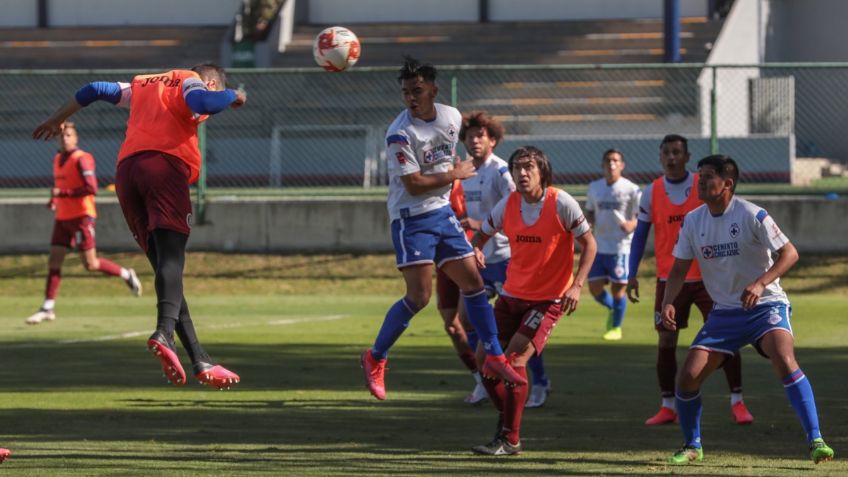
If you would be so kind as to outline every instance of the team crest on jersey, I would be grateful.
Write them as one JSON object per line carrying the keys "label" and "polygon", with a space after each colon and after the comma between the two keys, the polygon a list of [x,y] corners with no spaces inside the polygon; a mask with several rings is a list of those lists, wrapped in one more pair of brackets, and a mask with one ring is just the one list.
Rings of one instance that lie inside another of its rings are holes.
{"label": "team crest on jersey", "polygon": [[456,132],[456,127],[452,124],[451,123],[448,127],[448,131],[447,132],[449,137],[452,139],[456,136],[457,130]]}
{"label": "team crest on jersey", "polygon": [[741,230],[739,225],[735,222],[731,224],[729,231],[731,238],[735,238],[739,235],[740,231]]}

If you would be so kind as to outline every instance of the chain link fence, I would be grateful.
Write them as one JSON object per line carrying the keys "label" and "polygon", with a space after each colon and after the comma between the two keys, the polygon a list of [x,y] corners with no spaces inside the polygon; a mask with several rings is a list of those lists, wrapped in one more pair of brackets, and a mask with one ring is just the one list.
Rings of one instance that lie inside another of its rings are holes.
{"label": "chain link fence", "polygon": [[[689,138],[693,162],[714,151],[729,154],[739,160],[744,181],[788,183],[816,180],[815,174],[804,180],[802,163],[838,176],[848,156],[848,136],[840,131],[848,113],[841,86],[848,83],[848,64],[802,65],[711,66],[682,64],[662,65],[440,67],[438,101],[456,105],[461,111],[484,110],[504,121],[508,134],[495,152],[505,158],[518,145],[533,144],[545,150],[552,159],[558,183],[584,184],[600,176],[601,153],[612,146],[623,151],[627,162],[626,175],[643,184],[661,173],[657,151],[663,135],[676,132]],[[249,97],[247,107],[219,114],[207,122],[205,150],[206,184],[211,191],[227,189],[228,193],[271,192],[293,187],[373,187],[386,185],[384,130],[403,108],[395,68],[362,68],[336,75],[315,69],[269,70],[232,70],[228,78],[232,86],[244,85]],[[108,71],[0,72],[0,140],[6,153],[0,159],[0,184],[6,191],[50,187],[55,144],[31,141],[30,131],[82,85],[93,80],[129,81],[136,71]],[[122,140],[128,111],[97,102],[74,116],[80,135],[80,146],[96,156],[101,186],[113,182],[117,152]]]}

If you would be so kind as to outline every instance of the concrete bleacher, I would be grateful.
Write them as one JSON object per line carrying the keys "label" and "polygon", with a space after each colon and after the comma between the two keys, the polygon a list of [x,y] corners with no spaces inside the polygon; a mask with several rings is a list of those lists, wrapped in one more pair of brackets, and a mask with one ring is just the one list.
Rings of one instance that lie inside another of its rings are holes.
{"label": "concrete bleacher", "polygon": [[226,27],[117,27],[45,28],[0,28],[0,69],[155,69],[190,66],[202,62],[219,61],[220,42],[226,31]]}

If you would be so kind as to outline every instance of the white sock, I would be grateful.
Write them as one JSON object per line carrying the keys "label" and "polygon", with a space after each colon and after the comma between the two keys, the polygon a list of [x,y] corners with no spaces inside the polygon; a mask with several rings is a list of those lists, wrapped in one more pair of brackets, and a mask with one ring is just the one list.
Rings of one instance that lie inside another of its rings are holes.
{"label": "white sock", "polygon": [[743,400],[743,396],[741,392],[737,392],[739,393],[731,393],[730,402],[731,406],[735,405],[736,403],[744,401]]}
{"label": "white sock", "polygon": [[661,406],[666,407],[675,410],[676,408],[675,402],[675,398],[673,397],[663,397]]}
{"label": "white sock", "polygon": [[474,371],[472,374],[472,375],[474,379],[477,384],[481,384],[482,382],[480,373],[478,371]]}
{"label": "white sock", "polygon": [[55,300],[53,299],[45,299],[45,300],[41,308],[42,310],[46,311],[50,311],[54,309],[55,304]]}
{"label": "white sock", "polygon": [[120,275],[125,281],[130,279],[130,274],[128,269],[122,267],[121,270]]}

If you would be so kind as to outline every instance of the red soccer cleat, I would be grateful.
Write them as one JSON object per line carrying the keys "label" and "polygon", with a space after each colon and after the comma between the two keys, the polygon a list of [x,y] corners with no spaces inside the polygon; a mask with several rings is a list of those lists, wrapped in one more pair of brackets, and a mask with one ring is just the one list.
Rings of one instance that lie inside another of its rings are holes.
{"label": "red soccer cleat", "polygon": [[653,416],[645,421],[645,425],[649,425],[650,426],[667,424],[674,423],[678,421],[678,417],[676,412],[672,409],[664,406],[662,406],[658,412]]}
{"label": "red soccer cleat", "polygon": [[386,393],[384,379],[387,361],[387,359],[378,359],[374,358],[370,350],[365,350],[361,356],[361,366],[363,369],[366,382],[366,386],[374,397],[379,400],[386,400]]}
{"label": "red soccer cleat", "polygon": [[497,378],[502,380],[506,383],[514,385],[527,385],[527,380],[516,372],[509,363],[504,355],[495,356],[487,355],[480,374],[490,378]]}
{"label": "red soccer cleat", "polygon": [[731,407],[731,410],[736,424],[743,425],[753,424],[753,417],[745,405],[743,401],[739,401]]}
{"label": "red soccer cleat", "polygon": [[1,463],[11,455],[11,451],[7,449],[3,448],[0,448],[0,463]]}
{"label": "red soccer cleat", "polygon": [[232,386],[240,382],[240,377],[236,374],[219,365],[213,365],[209,363],[199,362],[194,365],[193,369],[195,376],[202,384],[219,389],[219,390],[228,389]]}
{"label": "red soccer cleat", "polygon": [[149,350],[155,357],[159,359],[163,372],[168,380],[175,385],[179,386],[185,384],[186,380],[186,376],[175,350],[175,348],[172,341],[167,339],[163,334],[157,330],[147,341],[147,345]]}

